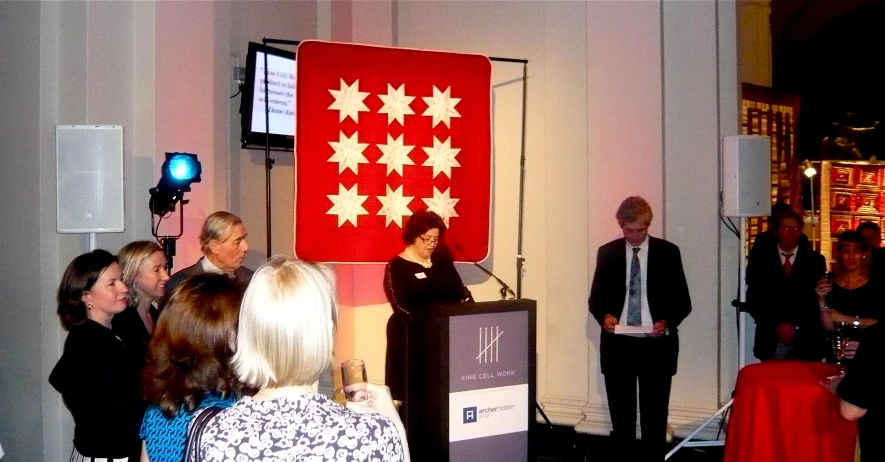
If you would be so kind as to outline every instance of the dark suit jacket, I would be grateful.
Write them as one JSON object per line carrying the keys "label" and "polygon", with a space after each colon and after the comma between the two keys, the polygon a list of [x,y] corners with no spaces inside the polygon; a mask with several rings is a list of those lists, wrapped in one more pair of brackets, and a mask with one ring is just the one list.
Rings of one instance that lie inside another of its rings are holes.
{"label": "dark suit jacket", "polygon": [[[678,326],[691,311],[691,301],[678,246],[662,239],[650,237],[647,261],[647,296],[651,317],[656,322],[662,320],[667,322],[669,335],[659,338],[644,338],[640,340],[654,343],[643,363],[661,373],[675,375],[678,353]],[[627,291],[626,240],[621,238],[601,246],[598,251],[595,271],[588,303],[590,311],[601,325],[608,314],[620,319],[623,309]],[[623,356],[623,344],[638,339],[609,333],[602,331],[600,346],[600,361],[603,374],[615,370],[621,365],[636,363],[636,358]]]}
{"label": "dark suit jacket", "polygon": [[793,345],[793,355],[794,359],[817,360],[823,358],[824,336],[820,321],[819,306],[814,288],[827,269],[824,257],[807,246],[800,244],[792,268],[791,276],[787,278],[783,272],[783,266],[776,246],[767,252],[754,254],[747,264],[747,308],[757,323],[754,348],[754,356],[763,360],[771,358],[778,342],[776,331],[777,325],[784,323],[793,324],[799,327]]}
{"label": "dark suit jacket", "polygon": [[[165,289],[167,294],[171,292],[173,288],[186,278],[193,275],[200,274],[204,272],[202,265],[202,258],[194,264],[175,273],[166,284]],[[237,282],[241,284],[244,290],[251,280],[254,273],[254,271],[244,266],[240,266],[234,273]]]}

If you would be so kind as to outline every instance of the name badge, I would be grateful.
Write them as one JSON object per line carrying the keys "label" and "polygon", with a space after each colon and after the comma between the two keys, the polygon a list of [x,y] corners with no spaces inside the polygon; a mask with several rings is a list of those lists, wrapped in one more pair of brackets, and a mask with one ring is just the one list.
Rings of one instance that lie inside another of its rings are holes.
{"label": "name badge", "polygon": [[423,272],[418,272],[420,273],[415,273],[415,277],[418,279],[424,279],[427,277],[425,273]]}

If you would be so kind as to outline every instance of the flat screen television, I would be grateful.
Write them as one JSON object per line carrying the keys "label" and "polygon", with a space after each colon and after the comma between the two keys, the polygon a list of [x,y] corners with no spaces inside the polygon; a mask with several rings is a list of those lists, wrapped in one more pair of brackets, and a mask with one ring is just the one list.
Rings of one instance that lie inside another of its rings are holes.
{"label": "flat screen television", "polygon": [[[242,92],[241,115],[242,132],[241,143],[243,148],[263,148],[268,145],[273,148],[290,150],[294,149],[295,89],[295,52],[265,46],[259,43],[249,42],[246,64],[246,74]],[[269,127],[269,136],[266,128],[264,73],[265,52],[267,53],[268,75],[268,98],[270,102]]]}

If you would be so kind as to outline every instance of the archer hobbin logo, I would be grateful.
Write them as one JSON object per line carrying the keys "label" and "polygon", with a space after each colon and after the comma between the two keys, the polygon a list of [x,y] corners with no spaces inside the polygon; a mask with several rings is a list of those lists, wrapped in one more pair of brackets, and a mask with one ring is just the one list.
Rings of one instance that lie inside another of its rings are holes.
{"label": "archer hobbin logo", "polygon": [[475,423],[478,418],[477,407],[475,406],[463,408],[463,424],[471,423]]}

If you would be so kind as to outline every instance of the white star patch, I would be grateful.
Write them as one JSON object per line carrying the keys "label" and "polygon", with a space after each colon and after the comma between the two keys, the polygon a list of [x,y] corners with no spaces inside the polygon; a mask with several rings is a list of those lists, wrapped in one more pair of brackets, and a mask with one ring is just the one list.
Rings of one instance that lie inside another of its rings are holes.
{"label": "white star patch", "polygon": [[427,153],[428,159],[421,165],[433,167],[433,177],[435,178],[439,173],[443,173],[450,178],[452,177],[451,170],[452,167],[460,167],[461,165],[455,158],[461,149],[451,147],[451,137],[447,138],[444,142],[440,142],[434,135],[434,144],[432,148],[421,148]]}
{"label": "white star patch", "polygon": [[408,207],[408,205],[414,197],[403,196],[403,186],[401,185],[395,190],[391,190],[390,186],[386,185],[387,196],[376,196],[383,206],[376,215],[386,215],[386,226],[389,226],[391,222],[395,222],[400,227],[402,227],[402,216],[412,216],[412,212]]}
{"label": "white star patch", "polygon": [[358,195],[356,183],[351,189],[344,188],[344,185],[339,183],[339,193],[336,195],[327,195],[334,205],[325,213],[331,215],[337,215],[337,221],[338,227],[341,227],[344,223],[350,221],[356,228],[357,224],[357,216],[369,214],[362,205],[369,196],[363,195]]}
{"label": "white star patch", "polygon": [[377,96],[383,101],[384,105],[378,112],[388,114],[388,124],[391,124],[393,120],[399,121],[400,125],[404,125],[404,115],[412,115],[414,112],[409,105],[416,97],[405,95],[405,84],[400,85],[396,90],[388,83],[388,91],[387,95],[378,94]]}
{"label": "white star patch", "polygon": [[428,207],[428,210],[435,212],[444,220],[446,227],[449,227],[449,218],[459,216],[455,210],[455,206],[459,201],[461,199],[454,199],[450,197],[450,188],[448,188],[442,193],[434,186],[434,198],[422,198],[422,199]]}
{"label": "white star patch", "polygon": [[336,99],[327,109],[339,110],[339,122],[343,122],[347,117],[351,117],[354,122],[358,122],[359,112],[365,112],[370,111],[363,101],[370,93],[359,91],[359,79],[356,80],[353,85],[349,86],[345,83],[344,79],[340,79],[340,90],[328,90]]}
{"label": "white star patch", "polygon": [[390,175],[392,171],[396,171],[401,176],[403,176],[403,165],[414,165],[414,163],[408,155],[415,146],[404,145],[402,133],[397,139],[393,139],[389,132],[387,135],[387,144],[378,144],[377,147],[382,151],[383,155],[376,163],[387,164],[387,175]]}
{"label": "white star patch", "polygon": [[358,165],[361,163],[369,163],[363,152],[369,144],[358,142],[358,133],[356,132],[350,137],[346,136],[343,131],[339,131],[339,142],[327,142],[336,152],[327,160],[330,162],[338,162],[338,173],[341,174],[346,169],[351,169],[354,173],[358,174]]}
{"label": "white star patch", "polygon": [[451,87],[447,87],[444,92],[440,92],[436,86],[433,86],[433,97],[423,97],[422,99],[427,103],[428,107],[422,115],[427,116],[429,115],[433,117],[433,122],[432,127],[435,127],[441,120],[450,129],[450,117],[461,117],[460,113],[453,107],[459,103],[462,98],[452,98],[450,95],[451,91]]}

